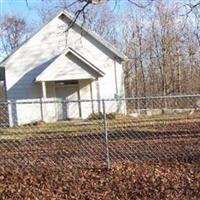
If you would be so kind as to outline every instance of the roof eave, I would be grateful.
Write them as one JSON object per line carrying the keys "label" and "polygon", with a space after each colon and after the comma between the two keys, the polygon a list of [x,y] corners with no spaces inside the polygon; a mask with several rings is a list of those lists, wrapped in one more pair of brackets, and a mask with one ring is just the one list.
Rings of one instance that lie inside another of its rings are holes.
{"label": "roof eave", "polygon": [[[84,57],[78,53],[78,52],[73,49],[69,47],[63,52],[65,53],[62,53],[59,57],[63,55],[67,55],[70,52],[71,53],[77,58],[83,62],[94,71],[95,71],[97,76],[93,76],[95,77],[90,79],[94,79],[98,77],[103,77],[105,74],[105,72],[104,72],[97,67],[89,61]],[[45,74],[45,70],[53,63],[51,63],[48,67],[37,76],[34,80],[36,82],[40,82],[45,81],[40,79],[42,78],[41,77],[44,72]],[[47,81],[54,81],[52,80],[45,80]],[[83,79],[87,79],[89,78],[85,78]],[[79,78],[82,79],[84,78]]]}
{"label": "roof eave", "polygon": [[105,72],[101,70],[93,64],[80,54],[72,48],[70,47],[68,47],[68,49],[65,53],[66,55],[69,51],[70,52],[73,54],[85,63],[95,71],[102,77],[105,75]]}
{"label": "roof eave", "polygon": [[[112,52],[112,53],[123,61],[126,61],[127,59],[127,58],[124,54],[120,52],[112,45],[101,37],[96,33],[90,30],[83,25],[83,23],[82,23],[78,20],[77,19],[74,23],[91,36],[97,41],[100,43]],[[72,21],[74,20],[74,16],[73,15],[69,13],[64,10],[59,13],[58,17],[61,18],[62,15],[66,16],[66,17]]]}
{"label": "roof eave", "polygon": [[[121,59],[121,61],[126,61],[127,59],[127,58],[123,53],[116,51],[118,50],[114,47],[108,42],[103,39],[98,35],[96,33],[91,31],[85,27],[83,25],[80,21],[76,20],[75,24],[82,28],[82,29],[90,35],[104,46],[108,49],[115,55]],[[74,18],[74,16],[66,11],[64,10],[63,10],[57,14],[53,17],[46,23],[36,32],[35,32],[29,36],[27,40],[26,40],[17,48],[7,56],[0,62],[0,65],[4,65],[7,60],[19,49],[26,43],[41,30],[55,18],[60,18],[62,14],[63,15],[64,15],[71,20],[75,19]]]}
{"label": "roof eave", "polygon": [[27,39],[23,42],[22,43],[20,46],[15,49],[1,61],[0,60],[0,65],[4,65],[6,61],[7,60],[19,49],[25,44],[39,32],[45,27],[54,19],[60,16],[63,12],[63,9],[62,11],[55,15],[49,20],[45,23],[35,32],[34,32],[31,34],[30,35]]}

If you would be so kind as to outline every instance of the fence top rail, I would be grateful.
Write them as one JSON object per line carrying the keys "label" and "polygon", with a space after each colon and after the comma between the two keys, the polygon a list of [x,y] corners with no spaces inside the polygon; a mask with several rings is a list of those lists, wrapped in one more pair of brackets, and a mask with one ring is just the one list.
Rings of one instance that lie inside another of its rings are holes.
{"label": "fence top rail", "polygon": [[181,98],[179,99],[186,98],[200,98],[200,94],[195,94],[193,95],[182,95],[164,96],[154,96],[140,97],[136,97],[118,98],[111,98],[93,99],[89,99],[65,100],[54,98],[56,99],[41,99],[43,98],[39,99],[31,100],[33,99],[14,100],[0,101],[0,104],[31,104],[48,103],[69,103],[86,102],[94,102],[111,101],[120,101],[137,100],[150,100],[167,99],[174,99]]}
{"label": "fence top rail", "polygon": [[191,98],[200,97],[200,94],[196,94],[192,95],[177,95],[161,96],[154,96],[138,97],[133,97],[121,98],[119,99],[130,100],[140,100],[155,99],[164,99],[179,98]]}

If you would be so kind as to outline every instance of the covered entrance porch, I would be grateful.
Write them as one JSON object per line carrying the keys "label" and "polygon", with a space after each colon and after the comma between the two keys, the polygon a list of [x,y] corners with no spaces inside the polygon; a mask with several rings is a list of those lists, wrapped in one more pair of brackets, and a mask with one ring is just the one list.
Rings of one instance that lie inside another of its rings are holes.
{"label": "covered entrance porch", "polygon": [[[69,80],[61,81],[47,82],[43,82],[41,83],[42,87],[42,94],[43,110],[48,110],[48,114],[49,116],[49,112],[53,107],[55,111],[55,116],[56,120],[76,119],[81,118],[86,118],[90,113],[98,111],[97,110],[95,104],[93,101],[87,102],[83,102],[80,100],[89,99],[93,100],[92,99],[96,98],[96,93],[97,91],[95,87],[96,83],[97,80],[85,79],[87,80]],[[54,113],[52,113],[53,115],[54,117]],[[50,102],[52,101],[53,103]]]}
{"label": "covered entrance porch", "polygon": [[[68,51],[61,55],[52,63],[40,74],[36,77],[35,81],[41,84],[41,97],[43,102],[42,107],[43,113],[43,117],[44,121],[50,121],[70,119],[79,118],[85,118],[93,112],[98,112],[99,105],[93,101],[87,102],[81,102],[81,100],[88,99],[100,99],[100,94],[98,80],[100,77],[104,76],[104,73],[91,63],[71,49],[68,49]],[[47,115],[47,109],[48,111],[48,115],[52,112],[52,116],[48,116]],[[53,99],[54,103],[48,103]]]}

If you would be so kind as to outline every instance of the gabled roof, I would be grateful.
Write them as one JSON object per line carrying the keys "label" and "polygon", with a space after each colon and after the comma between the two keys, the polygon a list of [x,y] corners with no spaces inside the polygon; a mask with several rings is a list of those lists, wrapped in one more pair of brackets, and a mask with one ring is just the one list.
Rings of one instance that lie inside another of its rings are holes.
{"label": "gabled roof", "polygon": [[[119,51],[112,45],[108,42],[93,31],[90,30],[83,25],[83,23],[81,23],[78,19],[77,21],[76,19],[75,24],[78,26],[83,30],[89,35],[94,38],[94,39],[100,43],[114,54],[118,57],[123,60],[126,60],[127,58],[123,53]],[[62,17],[63,16],[67,17],[70,21],[73,21],[74,20],[74,16],[68,12],[64,10],[62,11],[60,12],[62,13],[59,13],[58,17]]]}
{"label": "gabled roof", "polygon": [[[92,37],[106,48],[119,58],[124,61],[128,58],[124,55],[124,54],[119,51],[112,45],[104,39],[94,32],[90,30],[84,26],[83,25],[79,20],[76,20],[74,24],[78,26],[83,30],[89,35]],[[10,54],[0,62],[1,65],[3,63],[12,55],[22,46],[27,42],[42,29],[54,19],[54,18],[59,17],[59,18],[63,16],[67,17],[68,19],[72,21],[74,20],[74,16],[68,12],[64,10],[63,9],[60,13],[55,16],[41,27],[38,31],[34,33],[26,40],[17,48]]]}
{"label": "gabled roof", "polygon": [[35,79],[36,82],[47,81],[59,81],[70,80],[91,79],[95,79],[98,77],[103,77],[105,73],[98,68],[93,64],[85,58],[82,56],[76,51],[71,48],[68,48],[65,52],[59,55],[53,62],[49,64],[46,69],[39,74]]}

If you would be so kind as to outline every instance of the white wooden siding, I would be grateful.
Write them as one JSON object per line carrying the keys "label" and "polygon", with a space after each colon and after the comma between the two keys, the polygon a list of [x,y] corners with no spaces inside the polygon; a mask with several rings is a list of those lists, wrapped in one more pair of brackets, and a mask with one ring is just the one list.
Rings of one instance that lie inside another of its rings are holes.
{"label": "white wooden siding", "polygon": [[[41,83],[35,83],[35,78],[52,63],[57,59],[59,55],[63,53],[66,48],[66,35],[64,32],[67,23],[58,18],[55,18],[44,27],[34,36],[17,50],[14,54],[12,54],[4,64],[5,65],[7,94],[9,100],[13,99],[18,101],[26,99],[32,100],[37,99],[42,97],[41,87]],[[115,55],[97,41],[87,34],[81,34],[81,29],[75,26],[69,31],[67,42],[68,46],[71,47],[85,57],[106,74],[98,79],[99,83],[100,95],[101,98],[114,98],[116,93],[115,76],[114,65]],[[85,80],[80,81],[80,95],[81,99],[90,99],[91,97],[90,90],[91,92],[90,83]],[[121,63],[116,62],[117,75],[119,96],[124,97],[123,75]],[[54,83],[49,81],[47,84],[47,98],[56,98],[55,85]],[[81,105],[83,110],[82,113],[83,117],[87,117],[92,112],[91,103]],[[26,109],[19,108],[20,112],[20,119],[25,119],[26,115],[22,112],[27,113],[27,110],[32,113],[36,110],[33,106]],[[56,112],[56,106],[52,107],[50,116],[46,116],[46,120],[52,121],[57,119],[55,112]],[[97,99],[97,90],[95,81],[92,81],[93,98]],[[64,60],[55,67],[58,67],[67,63]],[[40,118],[34,117],[29,119],[31,120],[42,119]],[[95,105],[95,111],[99,110],[97,105]],[[116,108],[109,110],[111,111],[115,111],[117,106],[112,106]],[[74,67],[70,65],[69,67]]]}
{"label": "white wooden siding", "polygon": [[83,62],[77,59],[73,54],[69,53],[66,55],[64,55],[64,54],[60,56],[38,76],[36,80],[39,81],[55,81],[68,80],[87,79],[94,79],[97,75],[94,71],[90,70],[89,66],[88,66]]}

